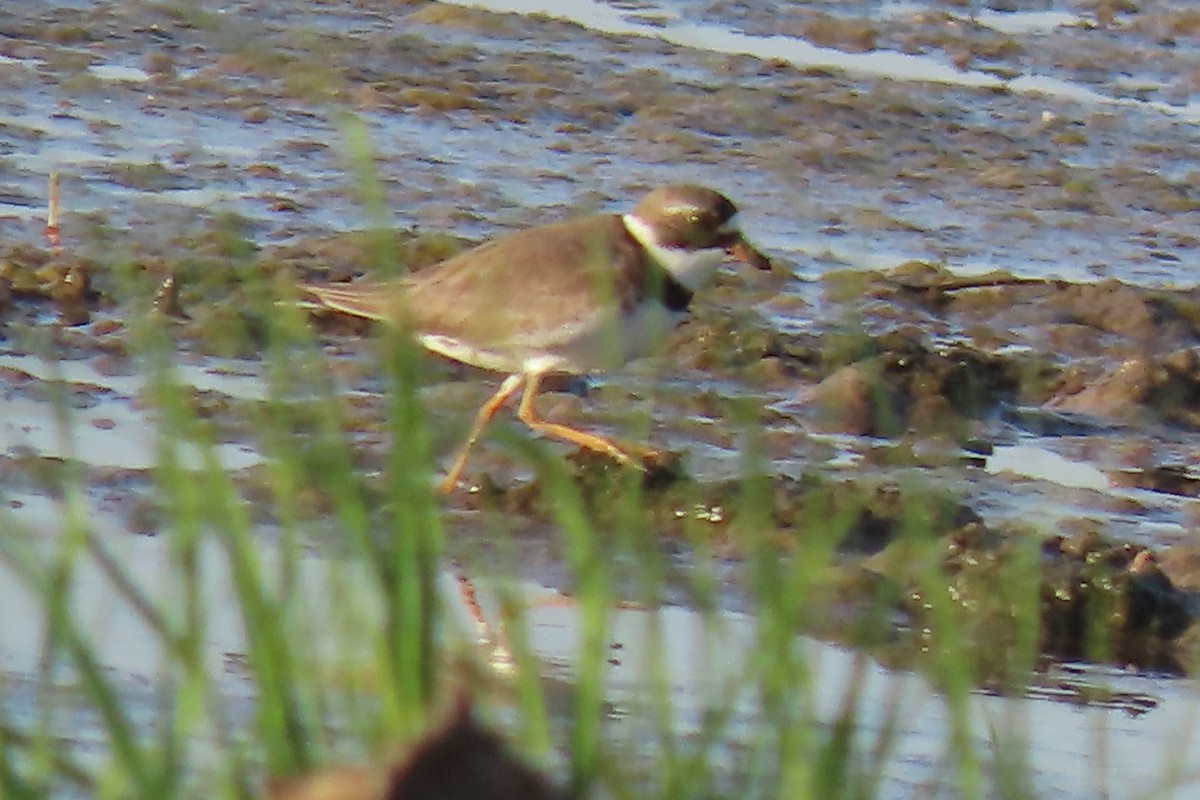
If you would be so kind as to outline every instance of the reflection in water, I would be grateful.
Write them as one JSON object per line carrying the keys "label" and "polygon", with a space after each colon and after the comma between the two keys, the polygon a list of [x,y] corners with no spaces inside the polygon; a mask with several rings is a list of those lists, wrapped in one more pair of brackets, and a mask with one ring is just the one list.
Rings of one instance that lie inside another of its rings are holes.
{"label": "reflection in water", "polygon": [[[976,694],[972,737],[984,758],[998,742],[1027,749],[1038,787],[1053,798],[1092,798],[1095,787],[1104,787],[1115,798],[1133,797],[1167,779],[1178,759],[1200,759],[1200,741],[1192,735],[1197,703],[1184,683],[1106,669],[1063,669],[1056,676],[1044,675],[1026,698]],[[753,617],[735,613],[701,614],[677,606],[656,610],[622,607],[611,610],[606,685],[614,735],[640,730],[656,658],[667,655],[669,696],[679,734],[697,734],[711,708],[731,713],[725,735],[734,749],[738,740],[754,741],[759,700],[748,691],[758,670],[758,634]],[[941,780],[952,714],[927,682],[917,675],[886,670],[861,655],[813,640],[804,640],[815,718],[827,725],[837,720],[847,696],[856,698],[858,747],[869,748],[891,724],[898,724],[895,750],[887,758],[882,798],[910,797],[914,788]],[[72,583],[72,615],[95,649],[100,664],[128,689],[130,702],[146,705],[146,721],[155,718],[144,687],[167,675],[160,641],[94,558],[78,560]],[[344,657],[354,644],[354,630],[368,631],[382,620],[381,599],[368,595],[373,582],[352,577],[371,567],[311,553],[304,555],[298,580],[305,586],[307,630],[340,632],[313,640],[313,645]],[[222,694],[240,703],[247,719],[253,702],[237,670],[245,645],[231,577],[219,547],[204,546],[196,572],[208,616],[203,645],[205,660]],[[36,674],[44,634],[39,602],[5,561],[0,558],[0,605],[7,621],[0,628],[0,670],[18,676],[10,685],[9,710],[34,712],[23,677]],[[550,676],[569,681],[575,673],[580,645],[580,616],[571,599],[543,586],[522,585],[529,645]],[[172,556],[167,537],[133,537],[99,513],[91,515],[92,535],[147,596],[168,606],[177,587],[165,582]],[[61,509],[47,498],[26,494],[6,496],[5,530],[39,531],[31,540],[48,555],[56,546]],[[443,575],[442,592],[460,631],[494,649],[496,634],[474,630],[472,610],[463,608],[456,575]],[[97,720],[74,720],[76,741],[102,740]],[[269,575],[280,553],[266,543],[261,552]],[[355,625],[342,624],[345,603],[354,608]],[[359,653],[369,659],[368,638],[359,637]],[[1185,797],[1183,790],[1153,796]],[[1108,761],[1096,761],[1096,752],[1106,752]],[[495,609],[485,596],[483,612]]]}

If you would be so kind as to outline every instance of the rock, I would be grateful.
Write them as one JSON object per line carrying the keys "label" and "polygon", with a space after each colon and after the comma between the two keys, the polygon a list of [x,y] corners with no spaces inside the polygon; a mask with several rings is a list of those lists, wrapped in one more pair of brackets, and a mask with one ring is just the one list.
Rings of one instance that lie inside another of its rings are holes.
{"label": "rock", "polygon": [[896,415],[893,392],[881,382],[880,370],[872,362],[857,362],[840,368],[803,395],[801,402],[815,404],[818,408],[818,425],[825,430],[848,433],[854,435],[877,435],[882,427],[894,428]]}
{"label": "rock", "polygon": [[1157,333],[1157,313],[1145,291],[1124,284],[1116,280],[1110,279],[1094,284],[1077,284],[1066,288],[1055,297],[1051,305],[1074,322],[1079,322],[1104,331],[1143,341],[1152,339]]}
{"label": "rock", "polygon": [[1053,397],[1044,404],[1046,408],[1122,420],[1131,420],[1139,414],[1152,384],[1152,367],[1147,359],[1139,356],[1129,359],[1110,372],[1076,392]]}

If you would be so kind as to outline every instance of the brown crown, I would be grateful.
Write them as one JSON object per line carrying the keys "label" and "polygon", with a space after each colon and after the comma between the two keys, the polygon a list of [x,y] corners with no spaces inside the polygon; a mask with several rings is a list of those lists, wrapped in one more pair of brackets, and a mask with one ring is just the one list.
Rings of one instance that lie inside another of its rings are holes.
{"label": "brown crown", "polygon": [[727,248],[740,238],[740,233],[723,227],[738,212],[734,203],[718,192],[698,185],[676,184],[658,188],[646,195],[633,210],[633,215],[654,228],[660,246],[695,249],[711,247]]}

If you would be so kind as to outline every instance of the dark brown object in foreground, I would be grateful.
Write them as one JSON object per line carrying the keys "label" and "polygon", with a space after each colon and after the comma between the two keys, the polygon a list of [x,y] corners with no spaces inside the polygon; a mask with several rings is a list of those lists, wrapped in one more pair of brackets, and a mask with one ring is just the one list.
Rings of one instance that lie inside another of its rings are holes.
{"label": "dark brown object in foreground", "polygon": [[469,701],[459,701],[445,726],[430,733],[396,763],[374,767],[324,769],[302,777],[269,782],[267,793],[268,800],[566,800],[567,794],[554,786],[543,776],[512,756],[500,737],[477,724],[471,714]]}
{"label": "dark brown object in foreground", "polygon": [[460,702],[446,727],[421,742],[394,772],[385,797],[389,800],[547,800],[567,797],[565,793],[551,785],[545,778],[510,755],[502,739],[474,722],[467,702]]}

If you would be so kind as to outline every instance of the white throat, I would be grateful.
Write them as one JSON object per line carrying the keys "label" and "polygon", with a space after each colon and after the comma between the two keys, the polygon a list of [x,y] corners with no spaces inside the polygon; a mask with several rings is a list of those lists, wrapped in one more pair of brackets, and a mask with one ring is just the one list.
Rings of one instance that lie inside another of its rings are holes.
{"label": "white throat", "polygon": [[653,229],[633,214],[623,214],[622,219],[627,230],[633,238],[647,250],[653,260],[662,265],[676,281],[689,290],[695,292],[709,283],[712,277],[725,258],[725,251],[718,247],[696,250],[660,245]]}

